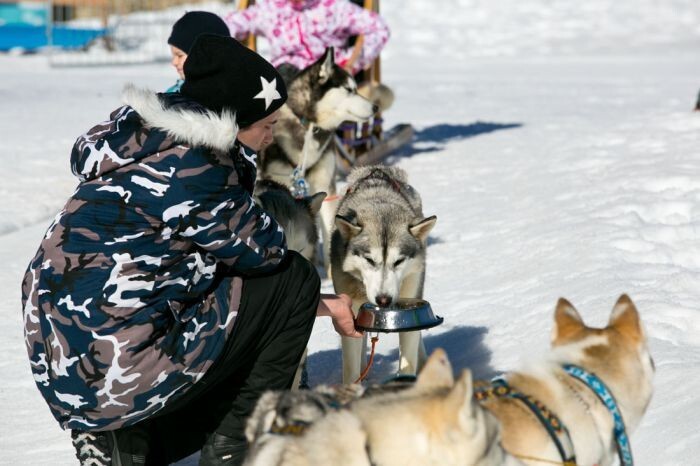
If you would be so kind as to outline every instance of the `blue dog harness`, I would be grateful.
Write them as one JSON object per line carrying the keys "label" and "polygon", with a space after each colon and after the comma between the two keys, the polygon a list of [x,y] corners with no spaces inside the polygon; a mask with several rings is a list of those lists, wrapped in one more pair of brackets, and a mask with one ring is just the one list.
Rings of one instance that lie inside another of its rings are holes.
{"label": "blue dog harness", "polygon": [[603,382],[594,374],[588,372],[581,367],[565,363],[562,367],[569,375],[581,381],[594,392],[596,396],[600,399],[612,415],[614,422],[614,426],[613,430],[621,466],[634,466],[630,442],[626,432],[624,422],[620,411],[613,395]]}

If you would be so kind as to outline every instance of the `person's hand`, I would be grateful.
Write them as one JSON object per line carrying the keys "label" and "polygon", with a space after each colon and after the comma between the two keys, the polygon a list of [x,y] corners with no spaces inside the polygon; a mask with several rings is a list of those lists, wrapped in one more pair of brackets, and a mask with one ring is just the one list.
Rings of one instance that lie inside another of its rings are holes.
{"label": "person's hand", "polygon": [[358,338],[364,335],[355,329],[354,322],[354,315],[352,311],[352,300],[348,295],[344,294],[337,295],[329,294],[322,294],[318,310],[318,316],[330,316],[334,327],[337,333],[343,336]]}

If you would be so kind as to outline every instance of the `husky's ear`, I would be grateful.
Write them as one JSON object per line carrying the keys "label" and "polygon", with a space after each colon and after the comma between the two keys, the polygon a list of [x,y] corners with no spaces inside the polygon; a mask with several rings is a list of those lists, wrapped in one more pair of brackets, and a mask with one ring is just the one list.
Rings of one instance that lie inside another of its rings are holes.
{"label": "husky's ear", "polygon": [[452,368],[446,353],[442,348],[437,348],[427,360],[424,366],[418,376],[416,382],[415,387],[421,390],[446,387],[452,387],[454,383]]}
{"label": "husky's ear", "polygon": [[310,196],[306,197],[304,200],[308,206],[313,216],[316,216],[319,212],[323,202],[327,194],[324,192],[320,192]]}
{"label": "husky's ear", "polygon": [[434,226],[437,219],[437,216],[431,216],[422,220],[416,224],[409,227],[409,230],[412,235],[424,243],[426,241],[430,232]]}
{"label": "husky's ear", "polygon": [[564,343],[586,327],[579,313],[570,302],[563,298],[560,298],[557,304],[555,312],[555,324],[552,335],[552,345],[555,346]]}
{"label": "husky's ear", "polygon": [[446,397],[445,402],[448,413],[453,413],[458,420],[463,415],[465,419],[471,417],[472,413],[473,385],[472,374],[470,370],[464,369],[459,379],[457,380],[452,389]]}
{"label": "husky's ear", "polygon": [[329,79],[333,72],[334,60],[334,47],[327,47],[321,60],[321,65],[319,75],[319,80],[320,84],[323,84]]}
{"label": "husky's ear", "polygon": [[629,297],[623,293],[618,299],[612,311],[608,325],[608,328],[613,328],[622,334],[631,338],[635,341],[641,341],[644,337],[644,333],[638,312],[635,306]]}
{"label": "husky's ear", "polygon": [[337,228],[341,235],[344,239],[348,239],[352,238],[357,235],[362,231],[362,227],[355,224],[346,218],[340,215],[336,215],[335,219],[335,223]]}

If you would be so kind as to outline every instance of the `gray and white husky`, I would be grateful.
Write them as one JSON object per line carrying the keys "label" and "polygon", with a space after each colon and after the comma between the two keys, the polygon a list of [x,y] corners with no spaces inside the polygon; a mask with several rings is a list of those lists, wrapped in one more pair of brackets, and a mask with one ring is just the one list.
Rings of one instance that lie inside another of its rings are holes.
{"label": "gray and white husky", "polygon": [[[348,294],[352,299],[355,313],[363,303],[368,302],[385,307],[390,305],[399,298],[422,298],[426,263],[427,238],[436,221],[436,216],[424,217],[421,200],[418,194],[408,183],[406,173],[397,167],[369,166],[354,169],[348,177],[348,185],[346,193],[338,207],[331,243],[331,269],[335,292]],[[416,374],[425,361],[425,351],[419,331],[400,333],[400,355],[399,372],[403,374]],[[343,383],[355,382],[366,365],[366,338],[360,339],[343,337]]]}
{"label": "gray and white husky", "polygon": [[[274,143],[262,152],[260,162],[261,176],[294,188],[294,182],[303,177],[308,187],[308,195],[326,191],[329,197],[320,210],[324,248],[327,252],[334,215],[337,205],[335,177],[336,173],[336,159],[333,138],[336,130],[343,121],[365,122],[378,110],[375,105],[357,93],[357,84],[351,75],[334,62],[333,48],[328,48],[323,56],[318,61],[301,71],[288,82],[288,100],[281,109],[280,116],[273,133]],[[327,254],[325,260],[328,266]]]}

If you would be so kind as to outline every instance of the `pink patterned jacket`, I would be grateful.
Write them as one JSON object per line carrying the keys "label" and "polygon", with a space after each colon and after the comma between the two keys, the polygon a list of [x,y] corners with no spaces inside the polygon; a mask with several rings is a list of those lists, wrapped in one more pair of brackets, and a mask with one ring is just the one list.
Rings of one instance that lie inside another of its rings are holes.
{"label": "pink patterned jacket", "polygon": [[345,0],[303,0],[297,3],[287,0],[257,0],[254,5],[246,9],[232,12],[223,17],[233,36],[240,40],[250,33],[264,37],[270,45],[269,59],[273,65],[278,66],[283,63],[288,63],[301,69],[305,68],[321,57],[327,46],[335,47],[335,58],[337,64],[344,67],[354,50],[347,46],[347,40],[350,36],[364,34],[364,42],[362,52],[353,66],[353,74],[368,66],[379,54],[389,37],[389,30],[384,20],[377,14]]}

